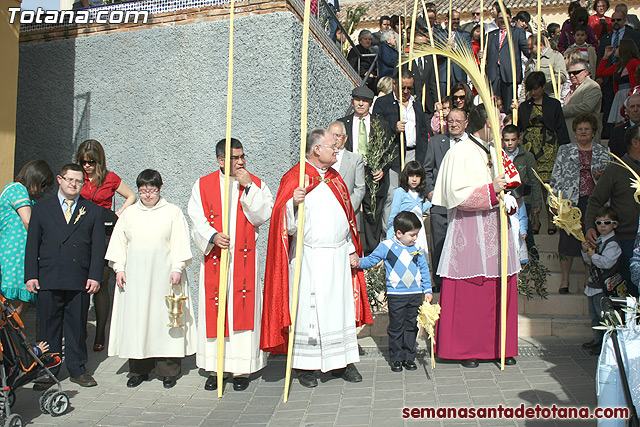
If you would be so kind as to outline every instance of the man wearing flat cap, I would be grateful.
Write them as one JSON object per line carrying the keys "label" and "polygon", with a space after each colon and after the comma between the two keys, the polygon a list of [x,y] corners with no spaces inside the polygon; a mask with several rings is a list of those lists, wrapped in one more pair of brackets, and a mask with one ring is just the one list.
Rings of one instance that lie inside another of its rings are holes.
{"label": "man wearing flat cap", "polygon": [[[363,248],[365,255],[371,253],[379,243],[381,234],[383,230],[382,214],[389,185],[389,179],[388,172],[392,163],[385,164],[380,170],[371,170],[366,163],[366,159],[369,137],[373,121],[378,121],[387,141],[391,139],[391,132],[387,123],[380,117],[369,113],[375,95],[368,87],[356,87],[352,92],[352,98],[351,102],[354,112],[337,120],[345,124],[347,139],[345,145],[346,150],[362,155],[365,159],[365,180],[376,180],[379,184],[376,194],[372,195],[367,185],[362,205],[362,211],[365,218],[362,222],[363,236]],[[375,211],[372,211],[372,197],[375,197]]]}

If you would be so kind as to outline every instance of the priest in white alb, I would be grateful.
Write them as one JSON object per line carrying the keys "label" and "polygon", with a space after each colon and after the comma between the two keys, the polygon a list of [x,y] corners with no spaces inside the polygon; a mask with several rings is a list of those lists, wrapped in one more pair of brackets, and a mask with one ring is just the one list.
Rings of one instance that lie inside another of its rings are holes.
{"label": "priest in white alb", "polygon": [[353,363],[360,361],[355,327],[372,321],[363,272],[350,268],[350,256],[362,255],[355,217],[347,186],[337,172],[331,167],[336,161],[337,148],[333,134],[323,129],[314,129],[307,137],[305,179],[308,184],[305,188],[299,187],[299,163],[287,172],[281,180],[270,228],[265,279],[265,300],[261,349],[275,353],[286,351],[290,323],[289,304],[294,274],[299,205],[304,200],[305,216],[298,308],[293,349],[293,368],[297,369],[299,382],[306,387],[317,387],[316,371],[329,372],[350,382],[360,382],[362,378]]}
{"label": "priest in white alb", "polygon": [[220,262],[221,248],[229,249],[229,268],[228,273],[224,355],[224,371],[233,375],[233,388],[237,391],[245,390],[249,384],[249,375],[262,369],[266,364],[266,358],[260,348],[260,340],[262,304],[258,256],[255,245],[259,235],[259,226],[269,220],[273,205],[273,197],[266,183],[246,171],[246,159],[241,142],[231,137],[231,146],[229,198],[229,234],[224,234],[222,228],[222,219],[225,178],[224,170],[225,156],[225,138],[216,144],[216,155],[220,169],[199,179],[194,185],[188,207],[188,212],[193,224],[193,235],[196,246],[204,255],[200,270],[197,366],[210,373],[205,385],[205,390],[216,390],[218,386],[216,373],[218,357],[217,339],[218,295],[220,275]]}

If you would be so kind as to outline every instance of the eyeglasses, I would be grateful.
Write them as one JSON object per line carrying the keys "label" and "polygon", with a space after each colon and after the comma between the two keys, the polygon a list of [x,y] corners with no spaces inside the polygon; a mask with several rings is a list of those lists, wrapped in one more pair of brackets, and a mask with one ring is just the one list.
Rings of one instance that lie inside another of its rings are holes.
{"label": "eyeglasses", "polygon": [[94,160],[83,160],[80,162],[82,166],[87,165],[95,165],[96,163],[96,161]]}
{"label": "eyeglasses", "polygon": [[[246,153],[238,156],[231,156],[231,161],[236,162],[239,160],[245,160],[247,157]],[[218,157],[224,160],[224,157],[222,156],[220,156]]]}
{"label": "eyeglasses", "polygon": [[457,96],[453,95],[455,96],[452,96],[452,98],[454,101],[457,100],[463,100],[467,97],[465,95]]}
{"label": "eyeglasses", "polygon": [[61,178],[69,184],[74,184],[78,186],[82,186],[85,184],[84,180],[77,180],[72,178],[60,176],[60,178]]}
{"label": "eyeglasses", "polygon": [[316,144],[319,146],[329,148],[333,150],[338,150],[338,146],[336,144],[328,145],[320,144]]}
{"label": "eyeglasses", "polygon": [[618,223],[616,222],[618,221],[608,220],[597,220],[596,219],[595,224],[599,226],[601,225],[605,225],[607,226]]}
{"label": "eyeglasses", "polygon": [[402,86],[402,90],[403,92],[406,91],[412,91],[413,87],[414,86]]}
{"label": "eyeglasses", "polygon": [[583,69],[579,70],[569,71],[567,72],[569,75],[573,75],[575,76],[583,72],[584,71],[586,71],[586,69]]}
{"label": "eyeglasses", "polygon": [[138,193],[141,195],[151,195],[159,193],[159,189],[155,188],[155,189],[144,190],[138,189]]}
{"label": "eyeglasses", "polygon": [[478,16],[481,14],[478,12],[472,12],[472,15],[474,16]]}

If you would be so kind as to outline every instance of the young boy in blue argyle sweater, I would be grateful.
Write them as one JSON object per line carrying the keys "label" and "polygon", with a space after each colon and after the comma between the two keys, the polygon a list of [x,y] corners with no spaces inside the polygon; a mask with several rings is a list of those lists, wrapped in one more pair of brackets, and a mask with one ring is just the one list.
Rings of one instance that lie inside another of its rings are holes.
{"label": "young boy in blue argyle sweater", "polygon": [[391,367],[392,372],[401,372],[403,367],[408,370],[416,370],[415,357],[415,345],[418,331],[417,320],[418,310],[424,300],[431,302],[433,296],[432,292],[429,268],[423,250],[419,250],[415,244],[421,225],[421,221],[414,213],[407,211],[402,211],[394,218],[393,225],[395,233],[392,238],[382,241],[369,256],[359,259],[359,266],[364,269],[373,267],[383,260],[385,265],[389,320],[388,332]]}

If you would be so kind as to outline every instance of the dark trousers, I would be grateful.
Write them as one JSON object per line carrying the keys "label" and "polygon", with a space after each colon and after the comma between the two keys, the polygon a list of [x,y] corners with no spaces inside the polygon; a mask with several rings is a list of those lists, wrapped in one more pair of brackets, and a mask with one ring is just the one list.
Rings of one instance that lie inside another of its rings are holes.
{"label": "dark trousers", "polygon": [[[85,365],[88,360],[85,335],[90,297],[86,291],[56,290],[40,290],[38,293],[37,310],[40,322],[40,339],[49,343],[50,348],[49,352],[62,354],[62,344],[63,332],[65,339],[65,362],[70,376],[75,377],[82,375],[86,370]],[[50,369],[54,375],[58,374],[60,366]]]}
{"label": "dark trousers", "polygon": [[492,87],[495,94],[499,95],[503,102],[504,107],[505,111],[510,111],[512,100],[513,102],[513,84],[504,82],[499,77],[493,82]]}
{"label": "dark trousers", "polygon": [[182,358],[160,357],[155,358],[135,359],[129,359],[129,367],[131,375],[133,376],[148,375],[155,367],[155,374],[159,377],[175,377],[179,375],[181,371],[181,362]]}
{"label": "dark trousers", "polygon": [[618,271],[622,277],[626,282],[628,291],[631,296],[638,298],[639,294],[638,286],[634,285],[631,281],[630,268],[630,260],[633,254],[634,242],[636,241],[633,239],[620,239],[619,242],[622,252],[622,253],[619,259]]}
{"label": "dark trousers", "polygon": [[442,285],[442,278],[436,274],[438,267],[447,231],[448,223],[447,213],[434,212],[432,208],[430,219],[430,227],[432,242],[432,249],[431,253],[433,285],[440,286]]}
{"label": "dark trousers", "polygon": [[[601,301],[605,293],[599,293],[588,297],[588,302],[589,314],[591,322],[591,327],[599,326],[603,319],[600,315],[601,311]],[[604,334],[604,330],[593,329],[593,340],[597,342],[602,342]]]}
{"label": "dark trousers", "polygon": [[409,295],[388,295],[389,325],[387,329],[389,340],[390,362],[407,360],[414,361],[416,356],[415,347],[418,330],[417,321],[418,310],[423,301],[423,294],[413,294]]}
{"label": "dark trousers", "polygon": [[526,209],[528,218],[527,221],[527,236],[525,240],[525,243],[527,247],[528,253],[530,258],[534,259],[539,260],[539,253],[535,245],[535,241],[532,226],[531,220],[532,216],[532,206],[529,204],[525,204]]}
{"label": "dark trousers", "polygon": [[[389,184],[389,178],[387,172],[379,182],[379,187],[374,197],[376,201],[375,212],[372,212],[372,196],[367,185],[362,203],[363,220],[362,227],[364,236],[363,249],[365,255],[369,255],[377,246],[380,242],[380,238],[383,228],[383,211]],[[365,174],[371,174],[371,170],[365,169]]]}

